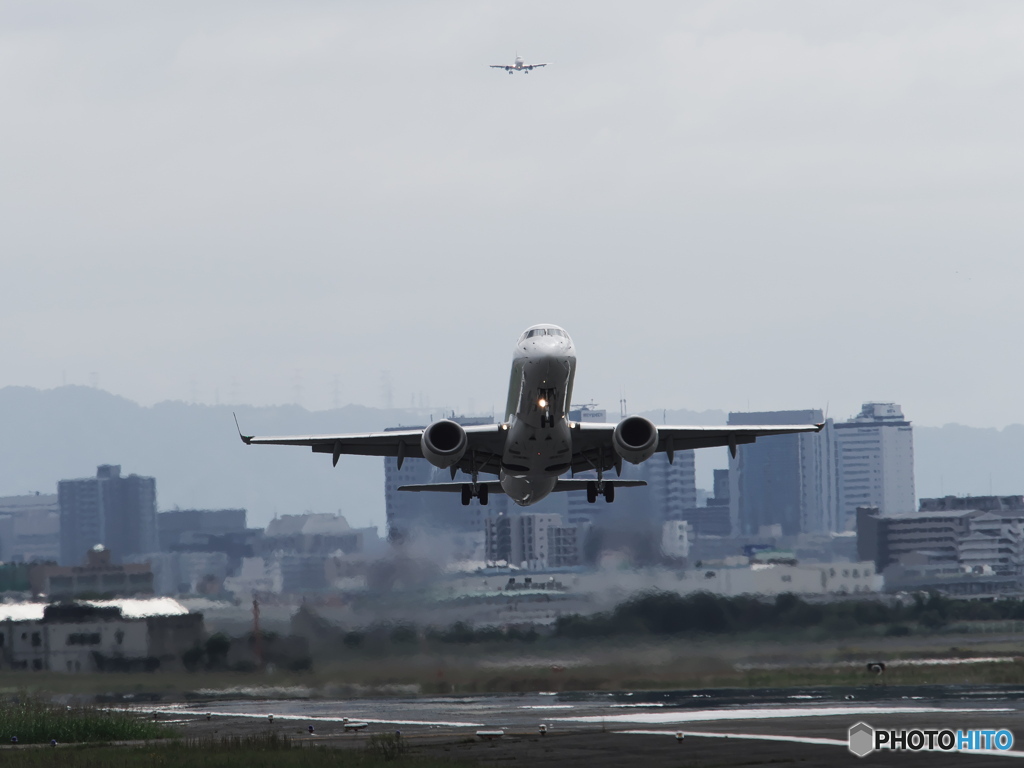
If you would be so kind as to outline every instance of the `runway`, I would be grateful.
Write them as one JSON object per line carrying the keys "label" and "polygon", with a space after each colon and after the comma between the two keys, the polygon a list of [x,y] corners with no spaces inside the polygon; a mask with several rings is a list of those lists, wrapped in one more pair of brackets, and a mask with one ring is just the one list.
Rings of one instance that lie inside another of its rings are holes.
{"label": "runway", "polygon": [[[1024,757],[1024,737],[1009,750],[967,753],[880,751],[859,759],[847,749],[849,727],[861,721],[879,729],[962,730],[1008,730],[1016,735],[1024,706],[1024,690],[997,686],[920,686],[904,689],[875,686],[856,689],[782,689],[558,694],[549,691],[518,695],[342,700],[294,700],[249,698],[190,702],[157,708],[158,717],[196,735],[252,732],[271,728],[310,743],[348,747],[364,744],[371,734],[400,732],[417,751],[470,758],[486,763],[592,767],[635,762],[646,766],[699,764],[721,766],[793,763],[803,766],[828,765],[960,766],[991,765]],[[485,743],[475,738],[477,730],[502,730],[503,738]],[[368,723],[366,731],[346,734],[342,719]]]}

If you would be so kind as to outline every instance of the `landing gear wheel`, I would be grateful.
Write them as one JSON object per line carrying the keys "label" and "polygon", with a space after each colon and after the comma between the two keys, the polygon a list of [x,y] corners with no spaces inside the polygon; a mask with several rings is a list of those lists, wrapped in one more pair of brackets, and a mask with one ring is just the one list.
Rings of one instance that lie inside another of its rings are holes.
{"label": "landing gear wheel", "polygon": [[592,482],[588,482],[586,487],[587,501],[592,504],[596,502],[597,496],[597,488],[596,483]]}
{"label": "landing gear wheel", "polygon": [[464,484],[461,489],[461,499],[462,505],[467,506],[469,505],[472,497],[472,487],[468,484]]}
{"label": "landing gear wheel", "polygon": [[478,488],[477,495],[480,505],[485,506],[488,504],[489,488],[485,485],[480,485]]}
{"label": "landing gear wheel", "polygon": [[610,503],[614,501],[614,496],[615,486],[610,484],[605,487],[604,492],[605,502]]}

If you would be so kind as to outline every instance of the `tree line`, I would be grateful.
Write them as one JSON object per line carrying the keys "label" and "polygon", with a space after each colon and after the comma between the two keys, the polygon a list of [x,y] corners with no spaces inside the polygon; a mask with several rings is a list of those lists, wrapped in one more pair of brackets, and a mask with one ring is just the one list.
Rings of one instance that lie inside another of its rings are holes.
{"label": "tree line", "polygon": [[574,615],[558,618],[554,628],[555,636],[578,638],[629,635],[730,634],[762,630],[781,630],[819,627],[827,631],[840,632],[865,627],[887,626],[887,635],[908,634],[914,626],[933,631],[955,621],[1024,620],[1024,600],[1004,599],[984,602],[951,598],[935,593],[918,593],[910,600],[853,599],[811,603],[791,593],[782,594],[771,600],[750,596],[725,597],[704,592],[681,595],[677,593],[657,591],[642,593],[616,606],[611,611],[586,616]]}
{"label": "tree line", "polygon": [[1024,599],[977,601],[946,597],[936,593],[920,593],[907,600],[867,598],[811,602],[789,592],[770,599],[754,596],[725,597],[704,592],[682,595],[674,592],[652,591],[639,594],[615,606],[610,611],[588,615],[573,614],[558,618],[551,628],[511,626],[474,627],[463,621],[444,627],[421,627],[408,622],[375,624],[365,628],[341,633],[341,644],[351,649],[381,649],[385,647],[413,647],[425,642],[429,644],[459,644],[533,642],[546,637],[578,639],[630,636],[650,636],[721,635],[760,631],[782,632],[814,628],[829,634],[840,634],[873,627],[890,636],[937,630],[956,621],[1024,620]]}

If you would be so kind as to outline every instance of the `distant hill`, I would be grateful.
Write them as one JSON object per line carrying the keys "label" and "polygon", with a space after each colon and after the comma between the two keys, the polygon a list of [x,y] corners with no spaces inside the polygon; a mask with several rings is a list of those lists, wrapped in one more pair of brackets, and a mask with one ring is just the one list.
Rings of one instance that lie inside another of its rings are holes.
{"label": "distant hill", "polygon": [[[429,420],[429,414],[399,409],[388,410],[352,405],[333,410],[311,412],[297,406],[258,407],[196,405],[170,401],[147,407],[94,388],[69,386],[50,390],[13,387],[0,388],[0,496],[35,492],[54,493],[59,479],[93,476],[98,464],[121,464],[123,472],[156,477],[159,509],[247,507],[251,525],[263,525],[276,514],[342,511],[353,525],[384,525],[383,462],[377,457],[345,457],[332,469],[330,457],[299,448],[243,445],[238,439],[231,413],[235,410],[245,432],[264,434],[302,434],[369,431],[397,425],[415,425]],[[915,427],[916,472],[918,496],[950,494],[1024,493],[1024,426],[1014,425],[1001,430],[949,425],[942,427]],[[722,424],[727,416],[721,411],[695,412],[674,410],[645,412],[654,423]]]}
{"label": "distant hill", "polygon": [[237,507],[248,508],[250,525],[263,525],[276,514],[342,511],[353,525],[383,525],[383,464],[379,458],[347,457],[334,469],[329,455],[313,454],[308,449],[271,446],[244,446],[238,438],[231,412],[235,411],[245,431],[263,434],[303,434],[376,430],[390,426],[421,423],[426,417],[409,411],[373,409],[356,406],[314,413],[297,406],[264,407],[196,405],[170,401],[147,407],[97,389],[69,385],[48,391],[14,386],[0,389],[0,496],[38,491],[53,494],[60,479],[94,476],[98,464],[120,464],[123,472],[156,477],[159,509]]}
{"label": "distant hill", "polygon": [[918,497],[935,497],[945,495],[1005,495],[1024,494],[1024,425],[1011,425],[1002,429],[969,427],[957,424],[948,424],[941,427],[914,426],[915,465],[915,479]]}

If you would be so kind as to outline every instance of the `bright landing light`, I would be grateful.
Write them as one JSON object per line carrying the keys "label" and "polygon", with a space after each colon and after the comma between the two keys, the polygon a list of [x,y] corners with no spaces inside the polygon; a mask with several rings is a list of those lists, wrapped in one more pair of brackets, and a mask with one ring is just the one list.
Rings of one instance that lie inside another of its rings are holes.
{"label": "bright landing light", "polygon": [[547,406],[547,402],[545,398],[541,398],[538,402],[539,407],[544,408]]}

